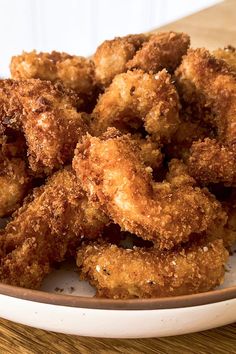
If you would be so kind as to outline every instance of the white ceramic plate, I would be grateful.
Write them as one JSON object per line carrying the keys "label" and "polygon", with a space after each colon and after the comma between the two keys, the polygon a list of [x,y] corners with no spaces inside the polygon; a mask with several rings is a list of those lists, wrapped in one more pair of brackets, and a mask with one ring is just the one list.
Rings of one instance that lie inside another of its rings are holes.
{"label": "white ceramic plate", "polygon": [[85,336],[117,338],[137,338],[171,336],[214,328],[236,321],[236,253],[234,253],[229,262],[224,285],[209,293],[165,299],[131,300],[126,301],[116,300],[97,299],[91,298],[96,291],[85,282],[79,281],[79,277],[74,265],[64,264],[60,269],[56,270],[46,278],[40,291],[27,290],[0,284],[0,316],[13,321],[39,328],[52,331]]}

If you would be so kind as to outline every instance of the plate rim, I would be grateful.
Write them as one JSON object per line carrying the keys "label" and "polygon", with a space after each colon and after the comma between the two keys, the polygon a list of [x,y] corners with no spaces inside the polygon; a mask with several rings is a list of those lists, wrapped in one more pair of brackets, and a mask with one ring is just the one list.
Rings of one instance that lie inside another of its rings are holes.
{"label": "plate rim", "polygon": [[2,283],[0,283],[0,295],[3,295],[29,301],[51,305],[63,306],[81,308],[111,310],[146,310],[169,309],[189,307],[205,305],[224,301],[234,299],[236,298],[236,285],[228,288],[215,290],[197,294],[158,298],[142,299],[127,299],[129,300],[99,298],[69,295],[46,292],[38,290],[27,289]]}

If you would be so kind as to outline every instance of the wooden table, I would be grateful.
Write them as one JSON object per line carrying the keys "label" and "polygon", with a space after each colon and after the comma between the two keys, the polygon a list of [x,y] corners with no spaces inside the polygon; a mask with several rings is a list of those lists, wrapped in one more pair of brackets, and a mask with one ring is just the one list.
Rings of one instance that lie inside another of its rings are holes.
{"label": "wooden table", "polygon": [[229,44],[236,46],[236,0],[226,0],[214,6],[202,11],[160,28],[164,31],[169,30],[174,30],[182,32],[187,32],[191,37],[191,45],[194,47],[206,47],[209,49],[214,49],[225,46]]}
{"label": "wooden table", "polygon": [[[194,334],[185,335],[177,337],[173,337],[156,339],[122,340],[86,338],[53,333],[31,328],[4,320],[0,320],[0,354],[23,354],[40,353],[44,354],[53,353],[67,353],[71,354],[76,353],[91,354],[104,353],[127,353],[132,354],[136,353],[187,354],[196,353],[203,354],[207,353],[224,354],[236,353],[236,324],[231,325],[217,329]],[[192,36],[192,46],[205,46],[212,49],[229,44],[236,46],[236,0],[228,0],[213,7],[168,25],[161,28],[163,30],[167,30],[171,29],[179,31],[186,31]]]}
{"label": "wooden table", "polygon": [[106,339],[82,337],[53,333],[31,328],[13,323],[5,320],[0,320],[0,354],[33,354],[72,354],[76,353],[89,354],[177,354],[229,354],[236,353],[236,324],[208,331],[192,334],[173,337],[155,339]]}

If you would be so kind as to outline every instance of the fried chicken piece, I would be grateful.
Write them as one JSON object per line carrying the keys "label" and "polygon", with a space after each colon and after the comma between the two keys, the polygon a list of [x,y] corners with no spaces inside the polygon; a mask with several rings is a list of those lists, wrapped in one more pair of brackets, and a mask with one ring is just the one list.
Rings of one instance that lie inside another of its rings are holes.
{"label": "fried chicken piece", "polygon": [[53,85],[51,82],[33,79],[17,81],[9,80],[0,80],[0,125],[1,129],[8,128],[23,131],[27,142],[29,159],[31,169],[37,173],[45,172],[50,174],[54,169],[58,169],[72,158],[74,149],[78,141],[87,129],[86,117],[83,113],[78,113],[76,107],[76,96],[70,91],[58,84]]}
{"label": "fried chicken piece", "polygon": [[201,139],[203,139],[211,134],[208,128],[199,122],[195,122],[187,120],[182,120],[176,132],[173,136],[170,143],[164,146],[164,151],[166,155],[169,159],[175,158],[182,159],[186,161],[189,156],[191,147],[194,141]]}
{"label": "fried chicken piece", "polygon": [[12,131],[7,131],[7,135],[0,136],[0,187],[1,185],[0,193],[0,218],[8,216],[20,206],[25,196],[29,190],[31,180],[27,166],[26,162],[24,161],[26,157],[26,151],[25,140],[21,134],[12,134]]}
{"label": "fried chicken piece", "polygon": [[225,208],[227,211],[228,219],[226,224],[223,230],[224,231],[221,237],[223,238],[224,243],[226,247],[230,247],[234,245],[236,242],[236,196],[235,196],[233,201],[232,201],[229,203],[225,203],[223,204]]}
{"label": "fried chicken piece", "polygon": [[[223,239],[224,244],[229,250],[236,242],[236,189],[232,188],[222,187],[221,185],[217,185],[218,190],[216,194],[217,198],[221,198],[223,194],[223,197],[221,203],[223,207],[227,214],[227,221],[225,225],[218,223],[218,226],[211,230],[208,230],[207,235],[208,239],[210,236],[212,240],[219,239]],[[219,195],[219,191],[220,193],[222,195]]]}
{"label": "fried chicken piece", "polygon": [[234,46],[229,45],[223,49],[214,50],[212,54],[218,59],[222,59],[228,64],[232,71],[233,70],[236,74],[236,48],[232,47]]}
{"label": "fried chicken piece", "polygon": [[127,62],[126,67],[128,69],[141,69],[147,72],[151,71],[155,73],[163,69],[173,72],[177,67],[180,63],[183,55],[185,55],[190,44],[190,38],[187,34],[183,33],[178,33],[171,31],[151,35],[148,41],[144,42],[142,46],[136,53],[132,59]]}
{"label": "fried chicken piece", "polygon": [[143,163],[138,145],[132,139],[130,135],[121,135],[114,127],[100,138],[85,136],[82,144],[78,144],[73,161],[73,166],[84,188],[92,200],[99,200],[101,206],[114,222],[120,225],[122,229],[154,242],[156,247],[170,249],[175,245],[188,240],[191,233],[200,233],[210,227],[220,215],[224,214],[219,202],[206,190],[193,186],[194,180],[185,173],[182,179],[184,183],[174,184],[170,182],[154,183],[149,169]]}
{"label": "fried chicken piece", "polygon": [[[177,159],[173,159],[169,162],[168,166],[168,170],[165,177],[166,181],[170,183],[173,188],[178,188],[184,186],[193,186],[197,185],[195,180],[193,177],[189,175],[187,167],[183,162]],[[157,183],[153,185],[153,188],[157,190],[160,185],[161,184]],[[205,194],[207,190],[205,189]],[[209,196],[210,198],[210,193]]]}
{"label": "fried chicken piece", "polygon": [[[211,110],[211,118],[207,117],[211,124],[217,128],[218,137],[223,144],[232,145],[236,143],[236,76],[230,69],[224,60],[220,60],[211,55],[207,50],[202,48],[202,49],[189,50],[187,55],[184,57],[180,66],[176,71],[176,78],[184,101],[194,102],[201,107],[209,107]],[[204,119],[204,114],[202,118]]]}
{"label": "fried chicken piece", "polygon": [[65,87],[75,90],[81,99],[85,99],[93,96],[96,84],[95,81],[95,69],[93,61],[83,57],[71,55],[63,52],[62,53],[54,51],[50,53],[42,53],[44,52],[37,53],[35,50],[29,53],[25,52],[20,55],[12,57],[10,67],[12,79],[35,79],[48,80],[54,83],[59,80],[63,83]]}
{"label": "fried chicken piece", "polygon": [[[45,253],[44,243],[38,243],[36,237],[31,237],[23,241],[21,246],[17,248],[2,260],[0,268],[0,281],[7,284],[26,288],[37,289],[39,288],[45,276],[51,272],[51,268],[50,264],[48,260],[47,249]],[[52,245],[51,239],[50,244]],[[0,253],[1,256],[1,250]]]}
{"label": "fried chicken piece", "polygon": [[112,40],[104,41],[97,49],[93,57],[95,68],[97,82],[102,86],[106,87],[110,85],[114,77],[118,74],[126,72],[127,70],[136,68],[141,69],[147,72],[151,71],[155,73],[165,68],[169,71],[173,71],[180,63],[182,57],[186,52],[190,42],[189,36],[183,33],[167,32],[165,33],[161,33],[148,35],[142,34],[134,35],[130,35],[123,37],[118,37]]}
{"label": "fried chicken piece", "polygon": [[152,140],[153,139],[149,136],[145,136],[147,137],[143,138],[138,134],[132,134],[132,139],[136,142],[140,149],[141,158],[146,166],[147,166],[151,167],[153,171],[157,170],[161,167],[163,160],[163,155],[161,152],[160,146],[157,142]]}
{"label": "fried chicken piece", "polygon": [[105,226],[109,221],[102,211],[97,207],[95,203],[88,201],[74,173],[69,168],[60,171],[53,175],[45,185],[35,190],[33,197],[24,204],[16,213],[13,220],[9,222],[5,229],[1,231],[0,240],[2,255],[0,266],[0,278],[1,282],[14,285],[31,288],[38,288],[44,277],[50,270],[54,263],[63,261],[67,253],[71,249],[75,250],[83,237],[88,238],[94,238],[99,236]]}
{"label": "fried chicken piece", "polygon": [[230,186],[236,185],[236,151],[228,147],[221,144],[216,140],[207,138],[203,141],[194,142],[190,150],[190,156],[187,163],[188,164],[189,172],[195,179],[204,184],[215,183],[223,183]]}
{"label": "fried chicken piece", "polygon": [[22,159],[26,159],[27,157],[27,151],[26,142],[24,136],[22,132],[18,132],[10,129],[3,130],[5,130],[4,134],[0,137],[0,150],[3,157],[8,158],[17,157],[21,157]]}
{"label": "fried chicken piece", "polygon": [[0,213],[0,217],[4,217],[9,215],[19,207],[25,195],[28,190],[30,180],[25,162],[19,158],[14,158],[10,159],[4,158],[0,160]]}
{"label": "fried chicken piece", "polygon": [[144,34],[139,34],[137,35],[130,35],[123,37],[117,37],[112,40],[106,40],[97,48],[96,52],[92,58],[95,64],[96,79],[99,85],[106,87],[110,85],[113,79],[116,75],[126,71],[126,63],[134,56],[136,52],[141,46],[144,42],[148,40],[149,36]]}
{"label": "fried chicken piece", "polygon": [[[180,66],[176,72],[179,88],[180,86],[185,101],[196,102],[199,107],[209,107],[212,114],[207,116],[208,123],[210,123],[212,127],[217,129],[217,141],[213,140],[207,139],[202,142],[197,142],[193,144],[189,161],[189,171],[200,181],[205,184],[222,182],[226,185],[235,185],[236,138],[236,77],[227,64],[222,60],[217,59],[204,49],[197,49],[195,50],[190,50]],[[205,118],[203,113],[203,120]]]}
{"label": "fried chicken piece", "polygon": [[82,279],[88,279],[90,283],[96,287],[98,297],[118,299],[140,298],[165,297],[192,294],[211,290],[223,282],[224,274],[224,266],[228,258],[228,253],[224,247],[222,240],[209,241],[205,240],[186,245],[185,247],[180,247],[174,250],[162,252],[154,248],[150,249],[141,248],[127,249],[120,248],[115,245],[105,244],[83,245],[79,250],[77,256],[77,264],[81,272]]}
{"label": "fried chicken piece", "polygon": [[[187,165],[180,161],[176,159],[172,159],[169,164],[169,170],[166,175],[166,181],[170,183],[173,188],[180,188],[183,186],[193,186],[197,185],[195,180],[189,173]],[[201,234],[209,236],[210,234],[212,239],[218,238],[219,239],[223,238],[223,234],[225,234],[225,230],[228,220],[228,210],[225,206],[217,211],[214,217],[214,222]],[[204,193],[205,191],[206,195],[208,191],[208,197],[213,201],[215,200],[215,196],[214,192],[210,194],[208,190],[204,189]],[[154,184],[154,189],[157,194],[159,190],[159,184]],[[190,239],[199,238],[199,235],[190,235]]]}
{"label": "fried chicken piece", "polygon": [[94,135],[99,135],[107,130],[107,128],[113,126],[124,132],[140,128],[143,124],[147,132],[153,136],[155,140],[169,141],[171,136],[175,133],[179,125],[179,103],[177,91],[171,81],[170,75],[164,70],[155,75],[144,73],[141,69],[120,74],[115,77],[112,83],[105,92],[99,99],[92,114],[92,121],[91,128]]}

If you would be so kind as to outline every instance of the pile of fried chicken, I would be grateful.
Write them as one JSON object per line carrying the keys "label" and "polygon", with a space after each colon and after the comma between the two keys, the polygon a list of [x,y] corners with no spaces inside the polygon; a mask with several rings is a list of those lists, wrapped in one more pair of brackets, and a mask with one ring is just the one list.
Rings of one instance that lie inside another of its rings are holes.
{"label": "pile of fried chicken", "polygon": [[75,258],[81,277],[97,288],[97,296],[116,299],[164,297],[209,291],[222,283],[230,250],[236,239],[236,50],[231,46],[211,52],[203,48],[191,50],[189,36],[183,33],[167,32],[161,33],[130,35],[103,42],[90,59],[58,52],[46,53],[32,52],[13,57],[10,64],[11,78],[0,80],[0,218],[10,218],[4,229],[0,230],[0,282],[27,288],[39,288],[43,280],[55,265],[71,257]]}

